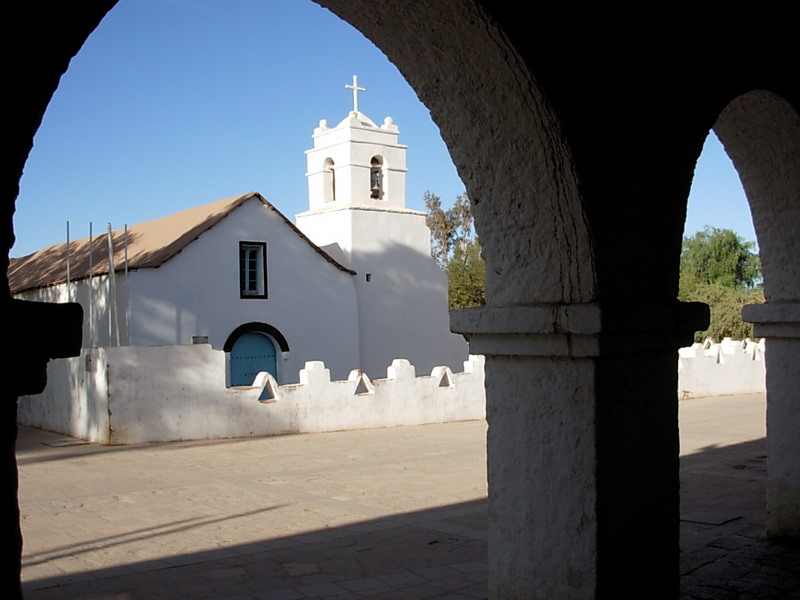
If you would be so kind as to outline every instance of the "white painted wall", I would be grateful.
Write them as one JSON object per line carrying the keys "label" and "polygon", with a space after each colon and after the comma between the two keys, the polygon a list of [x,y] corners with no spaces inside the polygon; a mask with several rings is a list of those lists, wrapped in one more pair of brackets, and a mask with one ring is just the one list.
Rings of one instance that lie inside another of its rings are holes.
{"label": "white painted wall", "polygon": [[[335,205],[381,206],[396,208],[405,208],[406,146],[398,144],[399,129],[388,116],[379,127],[363,114],[351,113],[335,127],[331,128],[323,120],[313,133],[314,147],[307,151],[307,174],[309,189],[309,208],[314,209],[330,206],[330,195],[325,193],[329,180],[325,172],[325,163],[327,159],[333,160],[336,185]],[[381,157],[383,164],[383,198],[371,199],[370,176],[371,159],[375,156]]]}
{"label": "white painted wall", "polygon": [[[308,360],[324,360],[336,378],[342,378],[359,365],[359,328],[354,276],[335,267],[302,238],[274,211],[253,197],[159,268],[139,270],[117,275],[117,291],[121,344],[139,346],[191,344],[193,336],[207,336],[212,348],[221,349],[230,334],[240,325],[251,322],[262,322],[277,328],[287,340],[291,352],[278,354],[278,379],[281,383],[296,382],[298,372]],[[84,308],[84,347],[116,346],[115,316],[109,312],[109,276],[71,283],[69,293],[66,284],[25,293],[19,296],[31,300],[50,302],[78,301]],[[239,241],[265,242],[267,249],[268,298],[239,298]]]}
{"label": "white painted wall", "polygon": [[[469,352],[464,338],[449,332],[446,277],[429,255],[429,233],[422,213],[404,210],[353,209],[310,214],[300,222],[312,236],[335,244],[335,239],[355,239],[356,247],[332,253],[357,271],[356,277],[335,268],[305,241],[277,214],[254,197],[157,269],[141,269],[116,276],[116,316],[108,300],[111,287],[108,275],[78,282],[22,293],[25,299],[49,302],[79,301],[84,307],[84,347],[116,346],[116,323],[119,323],[120,344],[138,346],[192,344],[192,336],[206,336],[213,349],[221,349],[231,332],[242,324],[254,321],[266,323],[280,330],[289,343],[290,353],[278,353],[278,382],[296,382],[297,374],[306,361],[323,360],[335,379],[344,379],[353,368],[362,368],[374,377],[382,376],[394,357],[407,358],[423,372],[443,364],[457,371]],[[268,299],[239,298],[238,265],[238,241],[267,242]]]}
{"label": "white painted wall", "polygon": [[48,385],[42,393],[34,396],[23,396],[18,399],[18,423],[104,444],[110,443],[109,396],[106,351],[105,347],[83,350],[79,357],[50,361],[47,366]]}
{"label": "white painted wall", "polygon": [[358,273],[355,282],[358,304],[360,340],[360,366],[372,375],[399,356],[407,358],[421,370],[428,371],[438,365],[446,365],[456,370],[469,354],[468,345],[462,336],[450,333],[447,306],[447,278],[430,255],[430,233],[425,223],[425,214],[418,211],[357,208],[339,210],[313,211],[297,215],[297,226],[322,247],[338,243],[343,261]]}
{"label": "white painted wall", "polygon": [[[17,298],[39,302],[56,303],[77,302],[82,305],[84,312],[83,330],[82,337],[84,347],[103,347],[116,345],[118,338],[120,344],[128,344],[130,339],[126,309],[128,301],[128,281],[123,273],[119,273],[113,285],[109,276],[104,275],[78,281],[24,292],[16,295]],[[116,291],[116,296],[112,296],[112,290]]]}
{"label": "white painted wall", "polygon": [[[405,209],[406,147],[397,143],[400,129],[387,117],[379,128],[364,114],[352,112],[333,129],[323,122],[314,131],[313,148],[307,151],[309,194],[309,210],[295,216],[297,225],[311,240],[358,273],[355,282],[358,304],[360,367],[371,374],[381,371],[394,357],[403,356],[425,372],[441,364],[456,370],[469,353],[468,345],[461,335],[450,334],[446,277],[431,256],[430,232],[425,223],[425,213]],[[370,199],[370,163],[373,156],[381,157],[384,168],[384,196],[380,199]],[[334,165],[336,194],[334,202],[326,189],[332,181],[325,165],[332,160]]]}
{"label": "white painted wall", "polygon": [[[323,362],[311,361],[297,375],[298,384],[280,385],[265,373],[249,388],[225,388],[225,354],[206,345],[180,345],[176,346],[138,346],[85,349],[80,357],[52,361],[48,366],[48,386],[42,394],[19,399],[19,423],[105,444],[125,444],[152,441],[260,436],[444,422],[485,418],[483,357],[473,355],[462,366],[463,372],[454,372],[448,367],[436,367],[419,377],[414,366],[404,359],[393,360],[384,379],[373,378],[357,369],[337,381]],[[705,348],[700,344],[679,351],[679,397],[687,397],[764,392],[764,345],[728,341]],[[356,393],[362,384],[366,393]]]}
{"label": "white painted wall", "polygon": [[[132,345],[190,344],[193,335],[207,336],[212,347],[220,350],[231,332],[242,324],[254,321],[272,325],[284,335],[290,347],[290,353],[279,358],[279,379],[280,383],[296,381],[297,373],[307,360],[324,360],[337,377],[345,377],[350,370],[358,366],[358,325],[353,275],[338,269],[326,260],[304,240],[275,212],[254,197],[190,245],[181,253],[158,269],[141,270],[131,282]],[[238,277],[239,241],[266,242],[268,269],[268,299],[240,298]]]}
{"label": "white painted wall", "polygon": [[127,444],[155,441],[260,436],[444,422],[484,418],[483,358],[474,356],[464,363],[462,373],[454,373],[444,366],[433,370],[431,375],[415,376],[415,368],[404,360],[393,361],[386,379],[363,380],[364,393],[358,393],[363,373],[355,369],[347,380],[331,381],[330,372],[322,362],[309,362],[299,374],[299,384],[280,386],[264,373],[252,388],[225,388],[225,354],[206,345],[178,346],[123,347],[85,350],[80,357],[53,361],[48,367],[49,386],[44,394],[19,399],[19,422],[104,444]]}
{"label": "white painted wall", "polygon": [[750,341],[743,342],[725,338],[721,343],[705,344],[697,343],[690,347],[679,349],[679,385],[678,394],[680,399],[696,397],[751,393],[762,393],[766,392],[765,347],[766,343],[764,339],[757,343]]}

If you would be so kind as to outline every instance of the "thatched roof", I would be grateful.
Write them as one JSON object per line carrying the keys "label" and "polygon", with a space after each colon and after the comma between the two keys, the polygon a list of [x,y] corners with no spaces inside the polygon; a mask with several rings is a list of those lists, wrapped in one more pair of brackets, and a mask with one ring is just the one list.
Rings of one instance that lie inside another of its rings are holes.
{"label": "thatched roof", "polygon": [[[127,227],[127,269],[155,268],[166,262],[248,200],[258,198],[266,208],[273,211],[300,237],[325,259],[337,268],[351,274],[355,272],[343,266],[311,241],[279,211],[256,191],[221,200],[182,211],[168,216]],[[90,251],[92,259],[91,276],[109,274],[108,233],[91,238],[69,241],[69,251],[66,242],[45,248],[23,257],[10,259],[8,277],[12,294],[67,282],[67,257],[69,253],[70,280],[75,281],[89,277]],[[126,243],[125,229],[111,231],[114,271],[120,271],[125,269]]]}

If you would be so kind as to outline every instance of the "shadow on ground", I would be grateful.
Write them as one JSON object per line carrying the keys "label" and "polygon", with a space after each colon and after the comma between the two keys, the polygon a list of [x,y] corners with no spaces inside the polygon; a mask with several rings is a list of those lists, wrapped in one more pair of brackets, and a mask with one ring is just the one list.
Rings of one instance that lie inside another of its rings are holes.
{"label": "shadow on ground", "polygon": [[[188,551],[159,560],[137,561],[109,568],[70,573],[70,559],[88,551],[102,552],[136,539],[158,545],[160,536],[172,536],[212,525],[213,517],[179,520],[154,528],[130,528],[125,534],[76,543],[52,544],[46,554],[25,554],[26,566],[54,562],[63,574],[23,582],[26,600],[156,600],[185,598],[219,600],[289,600],[307,598],[487,598],[487,505],[485,499],[410,512],[246,544],[230,545],[211,551]],[[722,447],[709,447],[681,458],[681,599],[686,600],[733,600],[762,599],[800,600],[800,545],[795,541],[768,540],[764,537],[766,456],[764,438]],[[60,443],[52,437],[51,444],[64,443],[64,452],[53,446],[44,460],[78,459],[98,453],[136,453],[148,447],[77,447],[64,437]],[[23,435],[20,441],[21,463],[36,461],[34,441]],[[248,517],[280,507],[266,504],[248,511]],[[205,448],[227,445],[229,440],[204,444]],[[177,450],[185,444],[170,445]]]}
{"label": "shadow on ground", "polygon": [[[486,502],[465,503],[365,522],[346,527],[315,531],[300,535],[206,552],[190,553],[163,560],[143,562],[85,573],[49,578],[23,584],[27,600],[79,599],[122,599],[126,600],[180,598],[200,599],[261,598],[279,599],[300,598],[432,598],[451,597],[486,598],[486,541],[482,538],[486,530]],[[81,549],[64,547],[59,551],[67,553]],[[109,539],[101,542],[111,544],[126,541]],[[141,531],[137,535],[150,536],[155,532]],[[28,556],[25,562],[39,560],[37,556]],[[174,524],[184,528],[192,524]]]}
{"label": "shadow on ground", "polygon": [[681,599],[686,600],[780,600],[800,599],[800,543],[796,540],[778,540],[765,538],[766,507],[765,500],[766,466],[766,442],[764,438],[737,444],[719,447],[711,446],[693,454],[681,457]]}

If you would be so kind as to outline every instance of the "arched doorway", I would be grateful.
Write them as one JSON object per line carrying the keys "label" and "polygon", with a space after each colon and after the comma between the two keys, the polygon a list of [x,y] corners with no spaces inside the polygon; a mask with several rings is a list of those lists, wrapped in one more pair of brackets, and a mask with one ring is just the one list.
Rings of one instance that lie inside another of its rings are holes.
{"label": "arched doorway", "polygon": [[280,383],[279,362],[279,353],[289,352],[289,345],[283,334],[274,326],[259,322],[251,322],[239,326],[229,335],[223,347],[224,351],[229,354],[228,385],[232,387],[239,386],[251,386],[257,374],[263,371],[270,373]]}
{"label": "arched doorway", "polygon": [[796,442],[800,428],[800,413],[797,409],[796,377],[800,347],[800,239],[797,234],[797,223],[800,218],[800,174],[797,169],[797,158],[800,153],[800,118],[796,106],[779,94],[764,90],[754,90],[734,98],[720,114],[714,129],[739,173],[751,210],[761,256],[765,304],[744,306],[742,317],[754,324],[754,335],[766,338],[767,436],[767,533],[772,536],[798,536],[800,532],[800,484],[800,464],[796,459]]}
{"label": "arched doorway", "polygon": [[250,386],[259,372],[265,371],[277,378],[277,354],[275,346],[270,338],[260,332],[248,332],[238,338],[234,343],[230,353],[230,386]]}

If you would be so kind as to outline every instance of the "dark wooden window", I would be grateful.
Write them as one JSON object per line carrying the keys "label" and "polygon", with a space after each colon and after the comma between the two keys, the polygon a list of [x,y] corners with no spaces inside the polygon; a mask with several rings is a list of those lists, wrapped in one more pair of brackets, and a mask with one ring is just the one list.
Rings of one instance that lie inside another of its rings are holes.
{"label": "dark wooden window", "polygon": [[239,264],[240,298],[267,298],[267,267],[266,242],[239,242]]}

